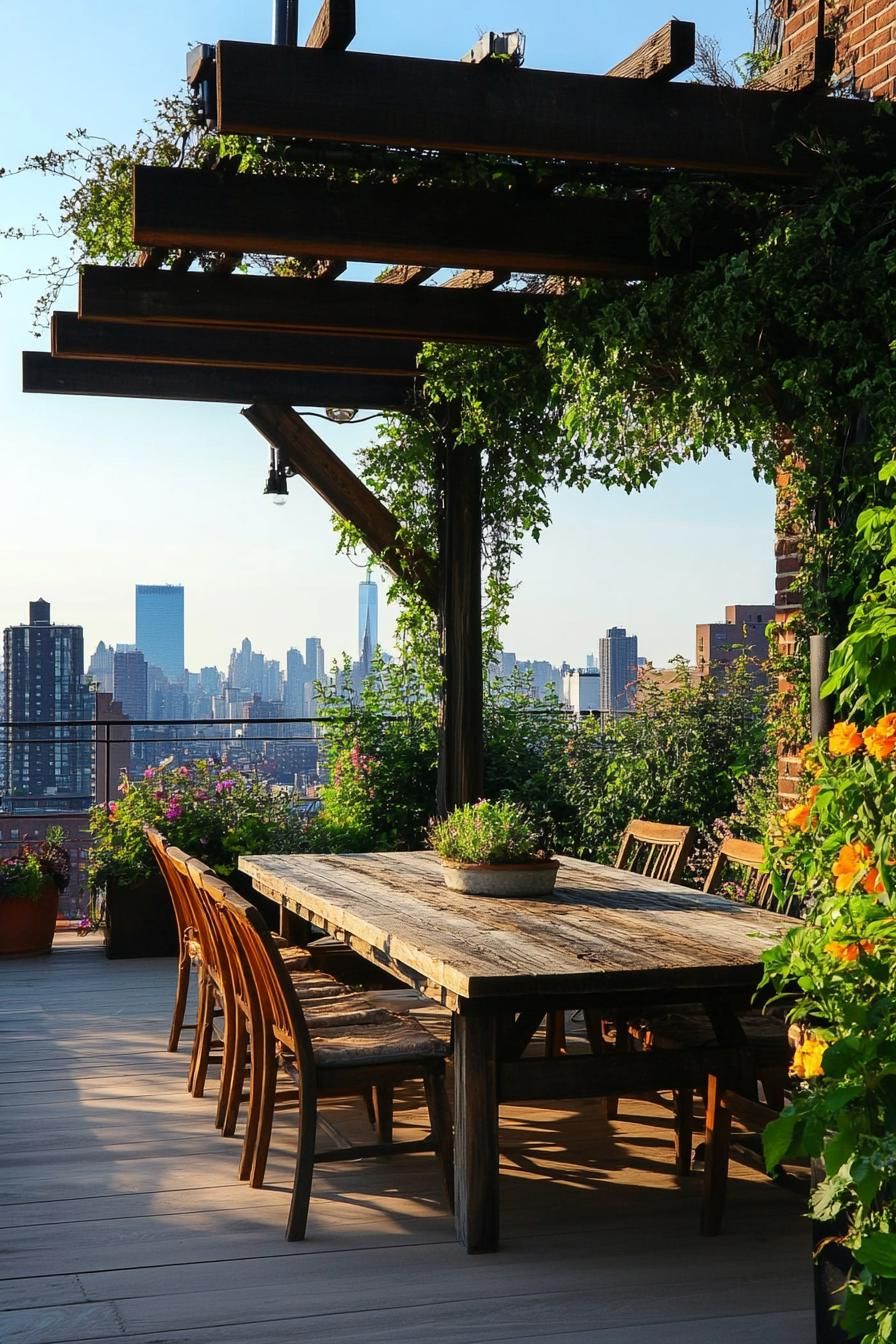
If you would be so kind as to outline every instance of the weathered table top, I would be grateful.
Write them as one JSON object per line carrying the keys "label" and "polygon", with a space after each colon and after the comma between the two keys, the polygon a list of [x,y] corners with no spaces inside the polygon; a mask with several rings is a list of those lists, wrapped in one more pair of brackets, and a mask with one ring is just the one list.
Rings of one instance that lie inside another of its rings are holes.
{"label": "weathered table top", "polygon": [[553,898],[514,899],[470,896],[451,892],[444,885],[438,860],[432,852],[330,855],[242,856],[239,865],[258,889],[292,911],[348,941],[384,966],[389,966],[450,1004],[518,995],[526,998],[641,990],[735,988],[757,982],[761,952],[796,922],[786,917],[602,865],[562,857]]}

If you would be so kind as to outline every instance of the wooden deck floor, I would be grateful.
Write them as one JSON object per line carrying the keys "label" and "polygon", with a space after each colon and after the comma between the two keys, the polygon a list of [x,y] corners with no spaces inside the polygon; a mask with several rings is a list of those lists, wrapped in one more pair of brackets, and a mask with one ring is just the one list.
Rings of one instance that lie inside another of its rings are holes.
{"label": "wooden deck floor", "polygon": [[[697,1236],[699,1180],[677,1181],[672,1173],[668,1114],[656,1105],[624,1100],[619,1121],[607,1125],[589,1104],[502,1111],[502,1250],[495,1256],[469,1257],[456,1243],[430,1154],[318,1168],[307,1241],[292,1245],[283,1240],[291,1133],[289,1112],[280,1117],[265,1190],[252,1191],[236,1180],[237,1141],[221,1139],[213,1129],[214,1084],[205,1100],[191,1100],[184,1089],[186,1055],[165,1052],[174,969],[170,961],[108,962],[95,939],[62,934],[50,958],[0,962],[0,1338],[7,1344],[132,1340],[155,1344],[319,1344],[494,1344],[585,1344],[808,1344],[813,1338],[807,1226],[799,1198],[735,1167],[725,1235],[712,1241]],[[334,1126],[348,1134],[365,1123],[350,1104],[327,1108]]]}

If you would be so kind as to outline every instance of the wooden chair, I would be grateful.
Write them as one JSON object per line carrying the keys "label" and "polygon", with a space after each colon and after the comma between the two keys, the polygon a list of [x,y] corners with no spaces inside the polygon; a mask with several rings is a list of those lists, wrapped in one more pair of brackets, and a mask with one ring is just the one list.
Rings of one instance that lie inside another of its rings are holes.
{"label": "wooden chair", "polygon": [[661,824],[640,820],[633,820],[628,825],[622,837],[614,866],[665,882],[675,883],[680,880],[697,838],[697,831],[691,826]]}
{"label": "wooden chair", "polygon": [[[172,902],[178,934],[179,947],[175,998],[167,1049],[171,1052],[177,1051],[181,1034],[184,1028],[184,1020],[189,987],[191,969],[195,966],[199,977],[199,957],[201,950],[198,945],[198,931],[193,928],[189,906],[184,900],[178,884],[171,881],[165,860],[166,841],[159,831],[151,827],[146,827],[145,834],[151,850],[161,871]],[[195,1024],[189,1024],[189,1029],[195,1029]]]}
{"label": "wooden chair", "polygon": [[[258,912],[214,875],[197,872],[194,879],[210,900],[239,970],[238,996],[246,1016],[250,1056],[250,1091],[243,1164],[254,1188],[263,1183],[272,1126],[278,1069],[287,1075],[298,1097],[299,1113],[295,1174],[286,1234],[289,1241],[304,1238],[314,1163],[401,1152],[434,1150],[438,1155],[450,1203],[453,1196],[453,1174],[451,1125],[444,1075],[447,1046],[411,1019],[376,1008],[333,1005],[331,1010],[313,1014],[301,1001]],[[428,1138],[409,1142],[358,1146],[315,1153],[318,1100],[357,1095],[368,1088],[393,1087],[412,1080],[423,1081],[432,1131]]]}
{"label": "wooden chair", "polygon": [[[663,824],[640,820],[632,820],[622,835],[614,866],[670,883],[679,881],[697,838],[697,831],[692,826]],[[558,1010],[548,1015],[546,1022],[545,1053],[552,1058],[565,1051],[565,1012]],[[599,1012],[587,1009],[584,1014],[586,1030],[592,1050],[596,1053],[605,1049],[605,1036]],[[621,1022],[617,1024],[616,1043],[620,1051],[628,1047],[628,1023]],[[607,1101],[607,1116],[612,1119],[618,1112],[618,1099],[610,1097]]]}
{"label": "wooden chair", "polygon": [[[764,1112],[766,1123],[783,1107],[790,1053],[785,1020],[778,1012],[767,1014],[758,1009],[747,1009],[737,1015],[747,1047],[762,1053],[764,1063],[754,1076],[741,1081],[750,1095],[743,1095],[741,1111],[751,1122]],[[703,891],[713,894],[727,894],[726,886],[736,879],[736,889],[731,898],[757,907],[791,913],[792,903],[782,911],[772,890],[769,876],[764,871],[764,850],[760,844],[729,838],[721,843],[705,879]],[[698,1048],[712,1043],[715,1033],[708,1017],[701,1005],[685,1004],[658,1008],[636,1029],[643,1048]],[[729,1119],[725,1138],[714,1143],[712,1207],[717,1207],[719,1185],[724,1199],[724,1180],[716,1169],[721,1161],[727,1171],[731,1113],[737,1093],[722,1090],[718,1079],[710,1079],[707,1091],[707,1131],[721,1132],[725,1125],[722,1107]],[[681,1175],[690,1171],[693,1130],[693,1092],[675,1093],[676,1131],[676,1167]],[[718,1229],[722,1211],[703,1214],[704,1229]],[[759,1106],[756,1084],[761,1084],[767,1106]]]}

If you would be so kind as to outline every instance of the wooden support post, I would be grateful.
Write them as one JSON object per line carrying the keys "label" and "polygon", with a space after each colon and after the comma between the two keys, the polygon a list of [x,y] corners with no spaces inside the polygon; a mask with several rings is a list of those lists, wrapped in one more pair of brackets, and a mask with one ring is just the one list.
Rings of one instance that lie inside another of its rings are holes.
{"label": "wooden support post", "polygon": [[440,747],[437,797],[438,811],[444,815],[450,808],[480,799],[483,789],[483,691],[481,582],[482,525],[481,506],[481,458],[479,446],[458,442],[452,427],[446,430],[442,454],[442,511],[439,578],[439,623],[443,673],[443,694],[440,717]]}
{"label": "wooden support post", "polygon": [[692,66],[695,59],[696,33],[695,23],[672,19],[643,43],[636,51],[607,72],[608,76],[652,80],[668,81]]}
{"label": "wooden support post", "polygon": [[324,0],[310,31],[305,45],[310,48],[344,51],[355,37],[356,27],[355,0]]}
{"label": "wooden support post", "polygon": [[455,1212],[458,1239],[471,1254],[497,1250],[499,1234],[498,1182],[499,1178],[497,1081],[496,1076],[496,1023],[494,1018],[457,1016],[454,1020],[455,1038],[454,1068],[455,1084]]}
{"label": "wooden support post", "polygon": [[391,572],[412,582],[431,605],[436,606],[436,583],[434,567],[429,557],[405,545],[398,536],[399,528],[397,521],[389,511],[296,412],[289,406],[263,403],[254,404],[241,413],[279,453],[283,462],[304,478],[332,509],[353,524],[361,534],[366,545]]}

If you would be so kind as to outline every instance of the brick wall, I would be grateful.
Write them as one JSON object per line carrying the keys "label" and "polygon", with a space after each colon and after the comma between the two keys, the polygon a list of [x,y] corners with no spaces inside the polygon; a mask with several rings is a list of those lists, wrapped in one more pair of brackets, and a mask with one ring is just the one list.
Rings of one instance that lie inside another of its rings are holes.
{"label": "brick wall", "polygon": [[[825,9],[825,28],[837,37],[835,80],[856,91],[877,97],[896,98],[896,0],[828,0]],[[784,21],[784,56],[816,37],[818,21],[818,0],[778,0],[777,13]]]}
{"label": "brick wall", "polygon": [[[896,0],[828,0],[824,15],[826,31],[837,38],[834,79],[846,89],[864,95],[896,99]],[[800,541],[788,525],[788,477],[783,472],[778,481],[778,502],[775,545],[776,565],[776,620],[781,631],[782,652],[792,652],[792,639],[787,630],[787,619],[800,610],[801,597],[793,582],[800,565]],[[815,39],[818,27],[818,0],[777,0],[774,11],[784,22],[782,55],[787,55]],[[790,806],[796,794],[800,763],[792,745],[781,744],[778,763],[779,796],[783,805]]]}

